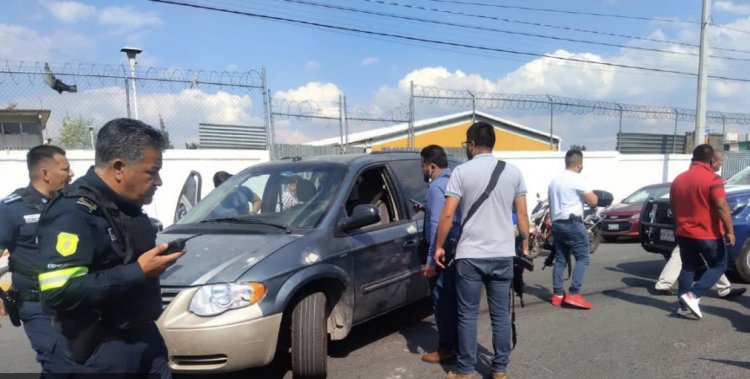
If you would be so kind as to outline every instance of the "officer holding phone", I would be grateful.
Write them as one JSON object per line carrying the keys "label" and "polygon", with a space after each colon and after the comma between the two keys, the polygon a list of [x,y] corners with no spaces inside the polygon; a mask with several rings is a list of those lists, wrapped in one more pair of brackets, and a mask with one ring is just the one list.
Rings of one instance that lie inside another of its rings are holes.
{"label": "officer holding phone", "polygon": [[185,249],[165,254],[168,244],[155,245],[156,230],[142,209],[143,205],[151,203],[156,190],[162,183],[159,173],[162,166],[162,152],[167,145],[163,135],[156,129],[140,121],[122,118],[109,121],[100,129],[96,143],[95,166],[53,199],[39,221],[38,234],[41,259],[40,273],[38,277],[42,304],[53,316],[53,324],[65,337],[53,353],[64,357],[70,364],[53,368],[53,372],[95,374],[149,374],[171,379],[166,346],[154,322],[160,315],[162,308],[158,276],[184,254]]}

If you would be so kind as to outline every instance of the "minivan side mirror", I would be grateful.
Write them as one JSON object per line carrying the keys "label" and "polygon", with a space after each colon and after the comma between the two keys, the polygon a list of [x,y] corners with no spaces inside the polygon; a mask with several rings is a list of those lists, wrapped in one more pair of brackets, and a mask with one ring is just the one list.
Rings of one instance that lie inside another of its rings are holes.
{"label": "minivan side mirror", "polygon": [[343,219],[339,222],[339,226],[342,231],[347,232],[380,222],[380,215],[378,210],[373,204],[360,204],[355,207],[351,216]]}

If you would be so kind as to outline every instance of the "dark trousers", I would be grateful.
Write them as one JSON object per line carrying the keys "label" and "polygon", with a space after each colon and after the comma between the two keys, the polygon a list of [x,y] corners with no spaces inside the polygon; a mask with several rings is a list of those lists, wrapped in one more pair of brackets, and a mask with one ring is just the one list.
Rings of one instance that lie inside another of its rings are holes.
{"label": "dark trousers", "polygon": [[[678,279],[678,296],[691,291],[695,297],[700,298],[714,285],[727,269],[726,248],[723,239],[713,240],[699,240],[682,237],[678,237],[677,240],[680,247],[680,256],[682,260],[682,267]],[[696,270],[703,266],[704,260],[707,266],[707,270],[697,282],[693,283]]]}
{"label": "dark trousers", "polygon": [[477,327],[481,289],[484,285],[486,290],[492,330],[492,340],[494,355],[492,359],[492,370],[502,372],[506,371],[512,346],[512,337],[510,313],[510,289],[513,279],[513,257],[506,258],[480,259],[465,258],[456,260],[456,286],[458,301],[458,348],[457,371],[461,373],[473,373],[475,368],[477,349]]}
{"label": "dark trousers", "polygon": [[446,352],[455,351],[457,339],[457,305],[455,279],[455,265],[451,265],[444,269],[438,269],[436,276],[428,280],[430,286],[430,290],[436,325],[438,332],[438,347],[440,351]]}
{"label": "dark trousers", "polygon": [[[77,364],[68,350],[67,340],[55,347],[54,352],[57,357],[62,359],[65,363],[50,368],[55,374],[47,376],[53,378],[69,378],[79,376],[85,378],[90,377],[90,374],[106,374],[106,377],[132,377],[132,374],[140,374],[145,377],[167,379],[172,377],[171,371],[168,365],[168,356],[166,345],[155,324],[151,323],[144,327],[127,335],[123,338],[106,340],[100,344],[84,364]],[[121,376],[111,374],[127,374]]]}
{"label": "dark trousers", "polygon": [[62,358],[53,354],[54,347],[61,341],[65,341],[63,335],[52,326],[52,316],[44,312],[40,302],[22,301],[20,309],[20,316],[24,330],[31,344],[32,348],[37,354],[36,359],[40,364],[42,369],[42,373],[51,373],[53,369],[62,365],[67,365],[66,361]]}

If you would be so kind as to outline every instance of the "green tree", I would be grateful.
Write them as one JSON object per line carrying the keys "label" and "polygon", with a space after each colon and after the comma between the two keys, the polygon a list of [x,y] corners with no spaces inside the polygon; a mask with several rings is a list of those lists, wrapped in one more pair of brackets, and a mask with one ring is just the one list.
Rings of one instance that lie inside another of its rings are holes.
{"label": "green tree", "polygon": [[94,120],[87,120],[80,116],[76,118],[71,118],[70,116],[66,116],[63,120],[62,126],[57,143],[59,146],[65,149],[93,149],[92,143],[93,130],[92,125]]}
{"label": "green tree", "polygon": [[582,151],[586,151],[586,149],[587,149],[585,145],[581,145],[574,144],[570,145],[570,150],[575,149]]}

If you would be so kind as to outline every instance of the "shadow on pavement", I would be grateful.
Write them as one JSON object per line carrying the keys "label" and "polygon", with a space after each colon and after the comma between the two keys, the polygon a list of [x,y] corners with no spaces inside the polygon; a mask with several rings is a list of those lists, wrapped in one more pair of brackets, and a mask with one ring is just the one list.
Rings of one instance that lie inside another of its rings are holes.
{"label": "shadow on pavement", "polygon": [[[409,351],[415,354],[434,349],[437,343],[436,330],[432,322],[423,320],[432,314],[432,307],[429,298],[394,311],[353,328],[349,335],[343,341],[330,341],[328,347],[329,358],[342,358],[348,356],[350,352],[354,351],[396,332],[401,333],[406,340]],[[211,373],[210,377],[226,379],[265,378],[272,379],[291,378],[291,358],[290,354],[279,355],[269,366],[258,368],[248,369],[220,375]],[[175,374],[175,379],[186,379],[200,376],[187,374]],[[419,360],[419,355],[414,358]]]}
{"label": "shadow on pavement", "polygon": [[704,358],[697,358],[702,360],[725,364],[742,368],[749,369],[750,369],[750,361],[742,362],[744,361],[737,361],[720,359]]}
{"label": "shadow on pavement", "polygon": [[623,273],[633,276],[654,280],[658,278],[665,264],[665,260],[651,260],[647,261],[640,261],[619,263],[613,267],[605,267],[606,270]]}

